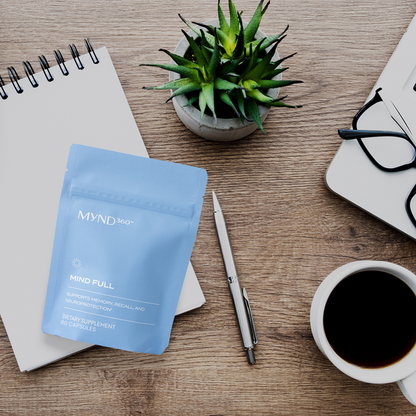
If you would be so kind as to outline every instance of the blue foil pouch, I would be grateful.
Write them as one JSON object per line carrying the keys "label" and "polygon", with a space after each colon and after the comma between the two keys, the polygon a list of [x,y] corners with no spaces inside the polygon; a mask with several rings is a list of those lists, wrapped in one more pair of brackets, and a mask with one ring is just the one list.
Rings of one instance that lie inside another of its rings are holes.
{"label": "blue foil pouch", "polygon": [[79,145],[71,145],[59,206],[42,328],[43,332],[83,342],[142,353],[161,354],[167,347],[178,301],[196,236],[207,179],[206,171],[198,168],[105,150]]}

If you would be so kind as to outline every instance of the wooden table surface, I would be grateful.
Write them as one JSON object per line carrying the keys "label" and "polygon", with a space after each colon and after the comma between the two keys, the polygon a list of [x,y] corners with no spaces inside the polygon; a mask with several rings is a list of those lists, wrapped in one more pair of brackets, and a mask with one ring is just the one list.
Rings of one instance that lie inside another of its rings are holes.
{"label": "wooden table surface", "polygon": [[[315,345],[309,325],[310,306],[314,293],[323,279],[336,268],[351,261],[369,259],[395,262],[416,273],[416,242],[410,239],[331,193],[325,186],[324,174],[340,143],[336,128],[348,128],[355,113],[361,106],[416,12],[414,0],[338,0],[272,1],[260,27],[267,34],[279,33],[289,23],[288,37],[278,47],[282,56],[298,52],[289,62],[286,78],[301,79],[305,83],[285,88],[289,102],[304,105],[301,109],[273,109],[265,124],[267,136],[258,131],[247,138],[233,143],[217,143],[204,140],[187,130],[178,119],[171,103],[165,104],[169,93],[142,90],[143,86],[161,84],[168,74],[155,68],[139,67],[140,62],[166,62],[166,57],[159,49],[173,50],[185,26],[178,17],[178,12],[190,20],[202,21],[217,16],[216,0],[165,0],[161,2],[146,0],[70,0],[1,0],[0,75],[7,79],[6,67],[13,65],[23,73],[21,62],[25,59],[35,63],[40,53],[53,60],[53,50],[59,48],[69,60],[68,43],[82,44],[87,36],[95,48],[104,46],[108,48],[150,157],[197,166],[208,170],[209,182],[192,260],[207,301],[202,308],[175,318],[169,347],[160,357],[96,347],[30,373],[20,373],[4,328],[0,322],[0,415],[11,415],[397,415],[416,414],[416,409],[403,397],[396,384],[370,385],[348,378],[327,361]],[[247,364],[235,318],[212,216],[212,189],[216,192],[225,212],[241,280],[249,293],[259,339],[256,351],[257,364],[251,367]],[[237,10],[244,10],[245,19],[252,17],[257,1],[235,0]]]}

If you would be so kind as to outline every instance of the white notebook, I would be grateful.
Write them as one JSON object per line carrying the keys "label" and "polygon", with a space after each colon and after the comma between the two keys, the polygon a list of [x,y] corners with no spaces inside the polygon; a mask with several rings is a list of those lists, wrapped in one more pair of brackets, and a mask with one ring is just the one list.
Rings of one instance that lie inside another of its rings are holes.
{"label": "white notebook", "polygon": [[[416,168],[394,173],[381,171],[368,159],[356,140],[341,141],[341,145],[326,173],[326,182],[329,189],[359,207],[412,238],[416,240],[416,230],[408,216],[405,209],[405,202],[416,181]],[[416,39],[416,17],[414,17],[384,69],[370,94],[368,99],[373,97],[376,89],[381,87],[398,108],[413,132],[416,132],[416,119],[414,115],[416,111],[416,92],[412,89],[416,82],[416,55],[415,51]],[[389,130],[401,131],[391,119]],[[387,123],[387,120],[380,120],[383,124]],[[339,126],[339,128],[349,128],[349,126]],[[379,128],[384,131],[388,128]]]}
{"label": "white notebook", "polygon": [[[71,59],[49,68],[45,65],[40,71],[30,75],[30,67],[26,66],[29,76],[19,80],[10,67],[12,82],[0,88],[0,214],[1,218],[0,251],[0,313],[21,371],[30,371],[91,346],[86,344],[42,333],[41,326],[48,279],[58,205],[70,146],[75,143],[142,156],[148,155],[107,50],[102,48]],[[182,313],[200,306],[206,301],[190,263],[176,313]]]}

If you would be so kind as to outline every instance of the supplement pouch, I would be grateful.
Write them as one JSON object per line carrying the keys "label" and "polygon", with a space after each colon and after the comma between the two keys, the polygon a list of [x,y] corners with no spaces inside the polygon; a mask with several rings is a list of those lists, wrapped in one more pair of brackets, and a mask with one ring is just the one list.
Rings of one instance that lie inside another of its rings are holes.
{"label": "supplement pouch", "polygon": [[83,342],[143,353],[160,354],[167,348],[178,301],[196,236],[207,179],[206,171],[198,168],[74,144],[71,146],[59,206],[42,328],[43,332]]}

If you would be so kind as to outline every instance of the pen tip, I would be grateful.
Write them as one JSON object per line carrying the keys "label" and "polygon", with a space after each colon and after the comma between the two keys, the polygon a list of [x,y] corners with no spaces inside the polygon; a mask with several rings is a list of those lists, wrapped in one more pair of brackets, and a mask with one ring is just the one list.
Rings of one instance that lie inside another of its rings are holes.
{"label": "pen tip", "polygon": [[247,349],[246,351],[248,363],[251,365],[252,365],[256,364],[256,360],[254,355],[254,351],[251,349]]}
{"label": "pen tip", "polygon": [[221,209],[217,198],[215,193],[214,191],[212,192],[213,198],[213,208],[214,212],[219,211]]}

